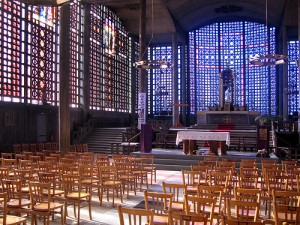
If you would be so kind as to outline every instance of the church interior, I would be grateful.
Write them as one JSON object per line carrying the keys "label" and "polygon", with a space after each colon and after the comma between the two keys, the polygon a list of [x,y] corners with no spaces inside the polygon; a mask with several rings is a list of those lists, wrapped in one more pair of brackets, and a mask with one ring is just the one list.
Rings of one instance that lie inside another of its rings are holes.
{"label": "church interior", "polygon": [[[166,225],[194,219],[186,208],[193,200],[187,200],[189,184],[185,184],[185,171],[206,169],[198,172],[196,190],[192,193],[199,196],[204,185],[217,186],[216,168],[224,166],[229,174],[223,176],[236,188],[225,187],[224,199],[215,199],[213,205],[218,203],[225,207],[223,211],[200,214],[195,217],[211,224],[239,225],[233,221],[225,206],[229,206],[237,188],[242,188],[245,168],[252,165],[251,185],[243,188],[259,189],[259,203],[256,207],[256,214],[246,221],[262,224],[300,224],[300,203],[293,204],[299,215],[290,221],[277,215],[276,190],[279,184],[267,170],[267,164],[280,174],[285,183],[284,191],[293,192],[300,200],[299,133],[299,78],[300,0],[292,0],[134,0],[1,0],[0,5],[0,128],[1,171],[0,202],[8,202],[6,207],[0,206],[0,211],[7,213],[7,221],[11,220],[9,185],[5,183],[13,177],[25,181],[28,200],[34,196],[29,189],[35,185],[28,174],[21,179],[21,164],[31,164],[33,181],[41,181],[45,172],[54,176],[51,188],[62,188],[62,194],[49,193],[51,201],[59,203],[57,207],[44,214],[36,211],[32,202],[13,211],[18,224],[37,221],[36,217],[44,216],[52,224],[125,224],[121,216],[127,209],[143,209],[142,213],[148,213],[147,225],[156,224],[146,196],[152,192],[166,193],[165,185],[181,183],[180,200],[183,208],[179,214],[168,208],[163,216]],[[76,169],[76,175],[90,172],[89,183],[82,184],[86,189],[84,198],[69,199],[67,193],[67,175],[74,175]],[[100,181],[107,169],[119,183],[113,185]],[[126,165],[131,167],[132,180],[118,177],[118,171],[125,171]],[[80,205],[82,201],[94,210],[84,207],[80,218]],[[45,160],[49,163],[46,170],[40,171]],[[75,213],[75,202],[79,211]],[[91,210],[96,217],[91,218]],[[74,202],[74,215],[71,207]]]}

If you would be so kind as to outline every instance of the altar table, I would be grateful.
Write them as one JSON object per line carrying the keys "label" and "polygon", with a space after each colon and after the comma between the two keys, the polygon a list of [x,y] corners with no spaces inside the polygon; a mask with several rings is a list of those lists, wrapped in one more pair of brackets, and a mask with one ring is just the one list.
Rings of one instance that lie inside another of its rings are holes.
{"label": "altar table", "polygon": [[[211,152],[217,155],[218,155],[218,145],[217,141],[221,143],[221,154],[226,154],[228,146],[230,145],[230,133],[228,132],[212,132],[192,131],[178,131],[177,134],[176,141],[176,145],[183,141],[184,142],[184,150],[185,153],[189,152],[191,155],[191,152],[195,146],[195,141],[198,140],[205,140],[210,141],[210,148]],[[188,148],[188,150],[185,149],[186,148]]]}

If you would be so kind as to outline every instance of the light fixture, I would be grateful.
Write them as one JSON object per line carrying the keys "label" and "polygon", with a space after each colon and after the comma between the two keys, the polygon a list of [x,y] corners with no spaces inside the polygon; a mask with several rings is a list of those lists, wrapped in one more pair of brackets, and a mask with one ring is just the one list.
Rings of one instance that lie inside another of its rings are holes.
{"label": "light fixture", "polygon": [[21,2],[26,3],[31,5],[42,6],[60,6],[66,3],[68,3],[72,0],[20,0]]}
{"label": "light fixture", "polygon": [[[253,56],[251,55],[249,58],[249,60],[250,64],[260,66],[268,66],[279,65],[283,64],[288,61],[288,57],[284,55],[280,54],[276,54],[272,53],[273,54],[266,53],[268,54],[262,55],[257,54]],[[268,32],[268,0],[266,0],[266,22],[267,34]],[[268,38],[268,33],[267,36]]]}
{"label": "light fixture", "polygon": [[[145,69],[166,69],[172,66],[173,65],[169,62],[164,60],[142,60],[135,62],[134,65],[136,68]],[[152,41],[154,36],[153,27],[153,21],[154,13],[153,15],[154,9],[154,5],[153,0],[152,1],[152,17],[151,21],[152,25],[152,35],[150,40],[144,52],[143,53],[141,59],[145,54],[147,49]]]}
{"label": "light fixture", "polygon": [[257,54],[253,56],[250,56],[249,60],[252,65],[264,66],[268,66],[284,64],[287,60],[288,62],[288,57],[284,55],[278,54],[273,54],[259,55]]}
{"label": "light fixture", "polygon": [[169,62],[161,60],[140,60],[142,61],[135,62],[135,66],[136,68],[149,69],[165,69],[171,67],[171,64]]}

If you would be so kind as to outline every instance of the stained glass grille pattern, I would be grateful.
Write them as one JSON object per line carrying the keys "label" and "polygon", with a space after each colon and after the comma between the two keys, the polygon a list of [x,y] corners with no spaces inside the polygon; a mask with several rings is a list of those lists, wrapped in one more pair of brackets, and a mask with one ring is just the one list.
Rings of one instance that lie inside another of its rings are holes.
{"label": "stained glass grille pattern", "polygon": [[24,102],[24,79],[21,74],[24,74],[24,60],[21,61],[22,55],[21,57],[22,42],[20,38],[22,34],[21,33],[20,25],[22,20],[21,17],[21,10],[24,10],[23,6],[18,2],[13,2],[1,1],[0,4],[0,89],[1,101]]}
{"label": "stained glass grille pattern", "polygon": [[249,60],[250,55],[271,53],[275,53],[275,28],[270,28],[268,33],[265,25],[249,22],[230,22],[228,23],[217,23],[209,25],[189,33],[190,54],[191,96],[191,113],[195,114],[198,111],[207,110],[209,106],[219,104],[219,86],[218,73],[228,66],[234,71],[236,82],[236,90],[235,103],[241,106],[246,106],[251,111],[258,111],[263,114],[276,114],[276,70],[275,66],[267,67],[261,67],[250,65]]}
{"label": "stained glass grille pattern", "polygon": [[288,112],[291,116],[294,112],[299,111],[299,101],[298,103],[299,95],[299,79],[298,75],[299,71],[297,64],[298,62],[299,64],[299,41],[289,41],[288,44],[288,55],[289,59],[288,64],[288,91],[287,89],[288,97]]}
{"label": "stained glass grille pattern", "polygon": [[96,110],[114,111],[123,112],[130,112],[131,105],[130,98],[131,83],[129,59],[129,37],[118,17],[105,7],[97,5],[91,5],[91,27],[90,40],[91,44],[90,49],[90,108]]}
{"label": "stained glass grille pattern", "polygon": [[[148,106],[148,112],[151,114],[158,114],[162,111],[171,111],[173,107],[169,105],[172,104],[172,97],[173,93],[172,88],[172,68],[170,67],[165,69],[157,69],[149,70],[148,73],[150,73],[152,78],[151,77],[152,82],[148,82],[148,88],[149,96],[152,96],[147,100],[149,101]],[[172,62],[172,48],[169,46],[160,46],[156,47],[150,47],[148,55],[150,58],[150,60],[162,60]]]}
{"label": "stained glass grille pattern", "polygon": [[84,39],[83,37],[84,33],[84,9],[82,4],[80,4],[78,0],[76,0],[71,4],[70,11],[71,18],[70,19],[70,52],[73,54],[70,54],[70,83],[69,87],[70,95],[70,103],[72,107],[79,107],[83,102],[83,83],[84,75],[83,77],[84,71],[83,73],[84,65],[84,59],[83,55],[84,51],[84,45],[83,47]]}

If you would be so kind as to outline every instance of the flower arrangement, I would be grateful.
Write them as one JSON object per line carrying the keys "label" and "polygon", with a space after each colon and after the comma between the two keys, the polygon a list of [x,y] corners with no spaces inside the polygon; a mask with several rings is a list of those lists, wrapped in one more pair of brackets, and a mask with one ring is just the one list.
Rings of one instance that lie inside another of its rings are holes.
{"label": "flower arrangement", "polygon": [[267,150],[265,149],[260,149],[262,150],[258,150],[258,152],[256,156],[256,157],[269,158],[270,157]]}

